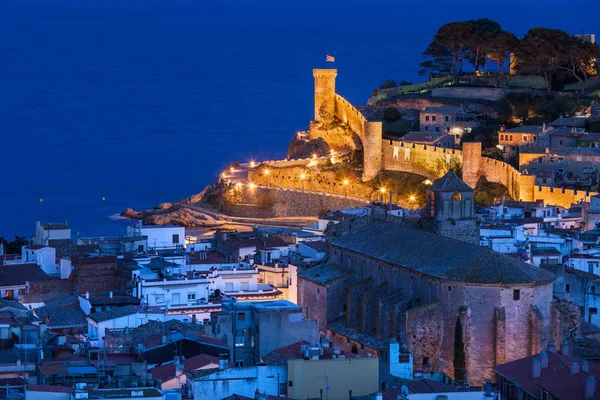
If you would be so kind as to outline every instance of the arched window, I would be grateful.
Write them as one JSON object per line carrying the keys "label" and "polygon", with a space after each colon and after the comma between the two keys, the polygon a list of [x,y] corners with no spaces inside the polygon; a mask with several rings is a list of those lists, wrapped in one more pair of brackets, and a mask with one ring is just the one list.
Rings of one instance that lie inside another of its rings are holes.
{"label": "arched window", "polygon": [[460,193],[457,192],[453,194],[453,200],[457,200],[457,201],[461,200],[462,197]]}

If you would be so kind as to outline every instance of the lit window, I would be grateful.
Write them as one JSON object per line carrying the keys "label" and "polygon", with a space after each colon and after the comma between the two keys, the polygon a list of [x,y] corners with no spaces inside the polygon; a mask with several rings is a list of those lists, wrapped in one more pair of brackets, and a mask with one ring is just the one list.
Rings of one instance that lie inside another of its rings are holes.
{"label": "lit window", "polygon": [[242,336],[236,336],[235,339],[235,347],[243,347],[244,345],[244,337]]}
{"label": "lit window", "polygon": [[460,201],[462,197],[460,193],[456,192],[458,193],[454,193],[453,196],[453,200],[459,201],[459,199]]}

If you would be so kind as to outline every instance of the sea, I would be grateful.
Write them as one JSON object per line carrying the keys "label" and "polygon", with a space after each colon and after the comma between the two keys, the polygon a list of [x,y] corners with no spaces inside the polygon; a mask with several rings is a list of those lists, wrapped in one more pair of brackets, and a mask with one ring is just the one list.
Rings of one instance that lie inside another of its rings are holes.
{"label": "sea", "polygon": [[[387,78],[417,82],[426,78],[417,75],[422,54],[439,26],[447,22],[488,17],[521,37],[533,26],[553,27],[573,33],[600,33],[600,1],[510,0],[504,1],[318,0],[0,0],[0,237],[32,236],[37,218],[44,222],[68,222],[76,236],[108,236],[124,234],[126,222],[117,217],[127,207],[140,210],[195,194],[217,178],[220,171],[231,162],[282,158],[294,133],[306,129],[313,113],[313,68],[334,67],[338,69],[337,92],[355,104],[365,104],[373,89]],[[325,63],[326,54],[335,57],[335,63]]]}

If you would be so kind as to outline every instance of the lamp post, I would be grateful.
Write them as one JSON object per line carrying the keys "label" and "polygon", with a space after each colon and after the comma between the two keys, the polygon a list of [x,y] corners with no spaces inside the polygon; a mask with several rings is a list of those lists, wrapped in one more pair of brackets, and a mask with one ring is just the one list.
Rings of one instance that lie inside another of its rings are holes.
{"label": "lamp post", "polygon": [[269,181],[270,170],[267,168],[266,167],[263,171],[264,174],[266,178],[266,182],[268,187],[270,187],[270,179]]}
{"label": "lamp post", "polygon": [[348,178],[343,180],[344,190],[344,196],[347,197],[347,189],[349,182]]}
{"label": "lamp post", "polygon": [[305,173],[301,173],[300,176],[300,178],[302,186],[302,191],[303,193],[305,189],[304,187],[304,183],[306,179],[306,175]]}
{"label": "lamp post", "polygon": [[380,190],[380,194],[381,194],[380,198],[380,202],[383,207],[384,201],[384,196],[387,191],[388,190],[384,187],[381,187]]}

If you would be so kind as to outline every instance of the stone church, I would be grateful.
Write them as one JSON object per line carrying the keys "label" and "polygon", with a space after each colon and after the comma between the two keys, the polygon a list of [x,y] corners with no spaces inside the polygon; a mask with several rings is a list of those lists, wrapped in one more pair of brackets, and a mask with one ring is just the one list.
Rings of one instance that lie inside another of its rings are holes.
{"label": "stone church", "polygon": [[413,356],[414,371],[440,371],[471,385],[482,385],[485,380],[494,378],[493,366],[539,353],[546,341],[561,340],[560,324],[552,324],[558,317],[552,303],[553,274],[475,244],[473,213],[473,191],[452,172],[432,184],[428,191],[428,216],[435,221],[433,227],[439,234],[407,227],[401,219],[382,213],[341,222],[330,229],[328,235],[328,254],[323,263],[308,269],[298,277],[298,301],[318,323],[321,335],[343,349],[361,354],[385,357],[385,342],[392,338],[398,340]]}

